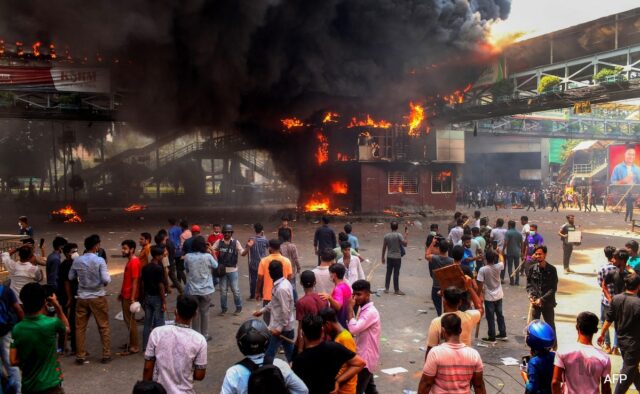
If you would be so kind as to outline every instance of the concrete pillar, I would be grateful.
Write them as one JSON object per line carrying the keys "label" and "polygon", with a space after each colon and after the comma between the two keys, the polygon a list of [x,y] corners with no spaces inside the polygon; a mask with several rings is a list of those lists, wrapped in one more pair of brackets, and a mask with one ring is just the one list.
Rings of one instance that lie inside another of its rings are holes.
{"label": "concrete pillar", "polygon": [[540,143],[540,160],[541,160],[540,164],[541,172],[541,181],[543,185],[548,185],[550,178],[550,168],[549,161],[550,147],[550,143],[548,138],[541,138]]}

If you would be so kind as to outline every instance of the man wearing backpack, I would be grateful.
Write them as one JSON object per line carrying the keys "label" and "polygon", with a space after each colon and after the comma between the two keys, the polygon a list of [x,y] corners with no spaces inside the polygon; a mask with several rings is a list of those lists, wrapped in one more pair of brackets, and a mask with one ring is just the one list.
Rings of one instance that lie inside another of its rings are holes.
{"label": "man wearing backpack", "polygon": [[0,339],[1,343],[0,352],[0,358],[3,366],[8,375],[7,392],[12,392],[19,393],[21,390],[21,374],[19,368],[11,365],[9,356],[10,352],[10,346],[12,342],[12,337],[11,330],[16,323],[24,318],[24,313],[14,292],[8,286],[0,285]]}
{"label": "man wearing backpack", "polygon": [[240,293],[238,278],[238,271],[237,264],[239,255],[244,256],[248,254],[236,239],[232,238],[233,232],[233,227],[229,224],[225,224],[222,229],[223,239],[215,241],[212,249],[218,253],[218,263],[225,267],[225,274],[219,277],[220,281],[220,289],[221,311],[220,316],[226,315],[227,309],[227,292],[230,287],[234,296],[235,308],[234,316],[238,316],[242,311],[242,301]]}
{"label": "man wearing backpack", "polygon": [[269,342],[271,334],[265,323],[257,319],[251,319],[242,324],[236,335],[236,339],[239,349],[246,358],[234,365],[227,370],[221,389],[221,394],[287,394],[305,394],[309,392],[305,384],[291,369],[287,363],[279,359],[269,359],[265,357],[265,351]]}

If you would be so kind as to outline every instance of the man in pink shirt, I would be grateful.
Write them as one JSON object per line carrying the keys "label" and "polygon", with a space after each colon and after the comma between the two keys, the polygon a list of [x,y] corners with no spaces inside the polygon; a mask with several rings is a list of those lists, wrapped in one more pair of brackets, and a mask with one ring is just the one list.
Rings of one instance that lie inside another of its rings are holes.
{"label": "man in pink shirt", "polygon": [[465,394],[470,393],[470,384],[473,384],[475,394],[486,394],[483,378],[483,365],[480,355],[476,350],[469,347],[460,341],[460,335],[462,331],[461,319],[455,314],[444,314],[441,320],[441,325],[445,339],[445,343],[435,347],[429,352],[423,370],[423,374],[419,384],[418,394],[426,394],[432,392],[436,394]]}
{"label": "man in pink shirt", "polygon": [[603,350],[595,348],[592,343],[593,336],[598,330],[599,318],[591,312],[583,312],[578,315],[576,327],[578,334],[578,339],[577,343],[569,345],[556,352],[554,364],[555,365],[552,383],[552,393],[557,394],[565,393],[596,394],[600,393],[600,387],[603,394],[611,394],[610,382],[607,378],[611,372],[611,361],[609,357]]}
{"label": "man in pink shirt", "polygon": [[335,286],[331,294],[323,293],[318,294],[324,301],[328,301],[331,307],[336,311],[338,321],[345,329],[347,326],[349,302],[352,297],[352,292],[350,287],[344,280],[346,269],[344,265],[335,264],[329,267],[330,277]]}
{"label": "man in pink shirt", "polygon": [[[365,393],[370,394],[378,394],[374,379],[373,374],[377,369],[379,359],[379,355],[381,328],[380,317],[379,313],[370,299],[371,290],[371,286],[369,282],[365,280],[357,280],[352,284],[353,296],[348,303],[349,307],[347,311],[348,317],[347,327],[356,340],[356,346],[358,354],[366,363],[365,367],[358,373],[357,394]],[[354,310],[355,305],[359,306],[358,314],[354,317]]]}

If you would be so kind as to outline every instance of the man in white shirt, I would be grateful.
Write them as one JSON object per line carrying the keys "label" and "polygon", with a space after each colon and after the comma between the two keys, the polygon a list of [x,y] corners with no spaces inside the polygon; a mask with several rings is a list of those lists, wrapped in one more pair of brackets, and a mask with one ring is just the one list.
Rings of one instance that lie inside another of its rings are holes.
{"label": "man in white shirt", "polygon": [[497,242],[497,249],[495,250],[501,251],[504,247],[504,243],[505,235],[507,230],[504,227],[503,229],[504,221],[502,218],[496,219],[496,227],[491,230],[490,234],[490,238],[492,242]]}
{"label": "man in white shirt", "polygon": [[[505,320],[503,315],[502,308],[503,290],[501,284],[501,279],[500,275],[504,268],[503,262],[498,261],[499,255],[493,251],[488,250],[485,255],[487,264],[481,268],[478,273],[477,279],[479,291],[484,297],[484,304],[488,329],[488,336],[482,339],[484,342],[495,343],[496,339],[507,340]],[[498,329],[499,333],[496,337],[495,326],[495,320],[497,317]]]}
{"label": "man in white shirt", "polygon": [[161,384],[169,394],[196,394],[193,386],[194,380],[203,380],[206,374],[207,358],[207,342],[202,334],[190,328],[191,321],[196,314],[199,306],[197,299],[192,296],[180,295],[177,300],[177,305],[175,315],[175,325],[168,325],[156,327],[151,333],[145,353],[145,361],[143,375],[143,380],[149,381],[154,380]]}
{"label": "man in white shirt", "polygon": [[319,294],[320,293],[326,293],[331,294],[334,288],[334,284],[330,277],[329,268],[331,265],[335,264],[336,253],[330,248],[326,248],[320,252],[319,256],[320,260],[320,264],[312,270],[316,278],[315,292]]}

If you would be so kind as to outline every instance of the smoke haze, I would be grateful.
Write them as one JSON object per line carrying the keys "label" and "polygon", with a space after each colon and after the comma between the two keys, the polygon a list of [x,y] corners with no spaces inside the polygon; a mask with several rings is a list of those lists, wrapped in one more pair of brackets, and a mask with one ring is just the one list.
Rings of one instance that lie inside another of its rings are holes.
{"label": "smoke haze", "polygon": [[302,144],[301,139],[281,137],[274,148],[273,132],[280,129],[279,119],[293,115],[305,119],[327,109],[353,114],[369,112],[392,118],[406,111],[408,101],[459,88],[475,80],[482,70],[486,59],[478,48],[486,34],[488,21],[508,17],[510,0],[217,0],[156,1],[150,0],[69,0],[49,1],[7,0],[0,3],[0,37],[10,40],[54,42],[61,54],[67,45],[73,55],[93,57],[98,50],[106,58],[117,58],[121,61],[112,68],[114,89],[127,92],[123,115],[152,135],[178,129],[187,131],[200,126],[239,131],[272,152]]}

